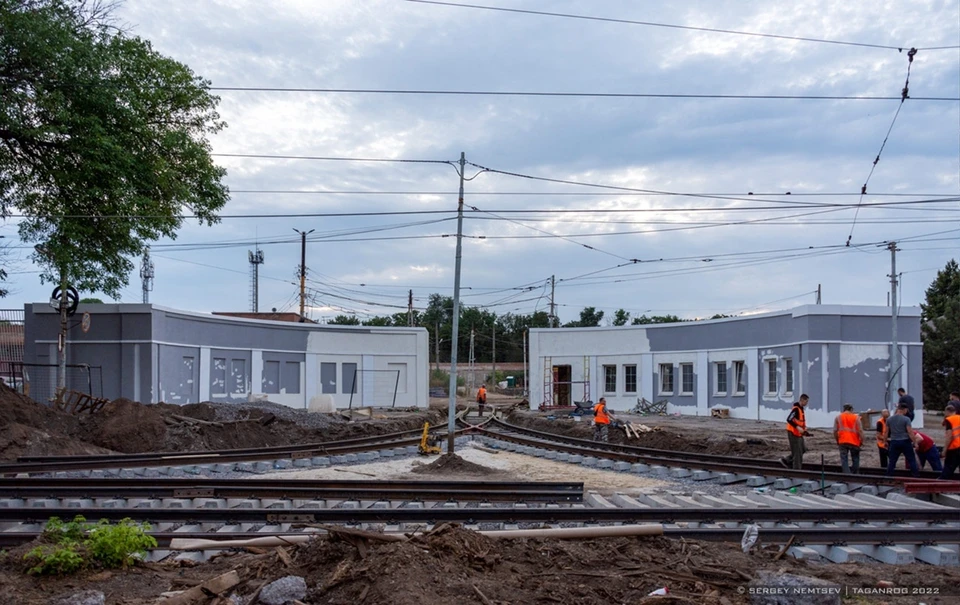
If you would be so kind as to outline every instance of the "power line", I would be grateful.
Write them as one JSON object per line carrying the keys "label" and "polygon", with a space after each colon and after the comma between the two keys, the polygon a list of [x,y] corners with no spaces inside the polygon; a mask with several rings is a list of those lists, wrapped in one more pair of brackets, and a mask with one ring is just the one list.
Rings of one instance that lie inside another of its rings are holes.
{"label": "power line", "polygon": [[[533,10],[448,2],[437,0],[405,0],[413,3],[500,12],[529,15],[554,17],[572,19],[682,30],[785,40],[848,46],[902,51],[905,46],[886,45],[808,37],[703,27],[615,18]],[[925,50],[957,49],[957,46],[926,47]]]}
{"label": "power line", "polygon": [[[901,98],[887,132],[883,140],[877,155],[874,160],[868,175],[862,186],[860,200],[862,203],[863,198],[867,193],[867,187],[878,163],[906,99],[909,98],[909,81],[913,60],[917,52],[917,48],[912,48],[907,52],[908,62],[905,83],[902,91]],[[860,208],[859,202],[857,208],[848,236],[847,245],[850,243],[855,227]]]}
{"label": "power line", "polygon": [[[530,97],[607,98],[693,99],[736,100],[787,100],[832,101],[883,101],[896,100],[900,97],[865,95],[803,95],[773,94],[661,93],[591,92],[557,91],[513,91],[479,90],[335,88],[297,88],[251,87],[210,87],[206,90],[221,92],[266,92],[289,93],[351,94],[404,95],[473,96]],[[310,159],[356,161],[392,161],[388,160],[352,158],[314,158],[271,156],[251,156],[239,154],[234,157],[263,157],[279,159]],[[938,102],[953,102],[960,101],[960,97],[925,97],[912,97],[915,101]],[[446,161],[425,161],[424,163],[453,163]]]}
{"label": "power line", "polygon": [[445,160],[421,159],[367,158],[326,156],[305,156],[261,154],[221,153],[211,153],[210,156],[221,157],[267,159],[301,160],[318,161],[372,162],[373,163],[411,163],[434,164],[447,164],[452,166],[454,162]]}
{"label": "power line", "polygon": [[[857,192],[714,192],[663,192],[651,190],[649,191],[600,192],[497,191],[471,191],[471,197],[484,196],[640,196],[667,195],[681,195],[740,198],[748,196],[767,197],[781,196],[802,197],[828,197],[859,196]],[[373,190],[267,190],[231,189],[230,194],[294,194],[317,195],[321,194],[334,195],[408,195],[455,196],[458,192],[454,190],[446,191],[395,191]],[[954,197],[956,194],[914,193],[884,193],[870,193],[871,197]]]}

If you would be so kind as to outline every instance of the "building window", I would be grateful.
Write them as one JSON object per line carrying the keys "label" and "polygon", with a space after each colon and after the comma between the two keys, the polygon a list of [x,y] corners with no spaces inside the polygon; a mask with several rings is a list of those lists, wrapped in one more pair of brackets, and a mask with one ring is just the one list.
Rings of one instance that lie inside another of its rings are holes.
{"label": "building window", "polygon": [[342,375],[343,393],[348,394],[352,393],[356,394],[360,385],[357,384],[360,378],[357,374],[357,363],[342,363]]}
{"label": "building window", "polygon": [[289,394],[300,394],[300,362],[288,362],[284,362],[281,386],[284,393]]}
{"label": "building window", "polygon": [[604,393],[616,393],[617,379],[616,365],[603,365],[604,373]]}
{"label": "building window", "polygon": [[792,358],[784,358],[785,389],[785,394],[790,394],[794,391],[794,386],[793,363]]}
{"label": "building window", "polygon": [[716,378],[715,385],[715,395],[727,395],[727,366],[726,362],[720,362],[715,364],[715,374]]}
{"label": "building window", "polygon": [[237,394],[246,393],[248,390],[247,386],[246,363],[246,359],[232,359],[231,364],[230,387],[231,385],[230,393]]}
{"label": "building window", "polygon": [[777,363],[776,359],[766,360],[766,395],[776,395],[778,391],[777,388]]}
{"label": "building window", "polygon": [[734,361],[733,364],[735,384],[735,395],[744,395],[746,392],[745,361]]}
{"label": "building window", "polygon": [[223,396],[227,394],[226,381],[226,374],[227,362],[226,358],[212,358],[213,368],[211,374],[211,394]]}
{"label": "building window", "polygon": [[694,377],[693,364],[680,364],[681,374],[681,395],[692,395],[694,390]]}
{"label": "building window", "polygon": [[674,390],[674,368],[672,364],[660,364],[660,395],[672,395]]}
{"label": "building window", "polygon": [[637,365],[625,365],[624,368],[625,390],[626,393],[637,393]]}
{"label": "building window", "polygon": [[267,394],[280,394],[280,361],[263,361],[261,392]]}
{"label": "building window", "polygon": [[321,393],[326,394],[336,394],[336,362],[321,362],[320,367]]}

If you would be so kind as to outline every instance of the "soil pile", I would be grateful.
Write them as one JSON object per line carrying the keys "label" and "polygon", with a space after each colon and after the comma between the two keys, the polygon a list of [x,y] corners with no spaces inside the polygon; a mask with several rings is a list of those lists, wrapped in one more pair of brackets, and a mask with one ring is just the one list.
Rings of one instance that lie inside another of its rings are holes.
{"label": "soil pile", "polygon": [[[698,431],[688,435],[662,428],[657,430],[640,434],[639,438],[628,437],[622,428],[611,427],[609,431],[609,441],[613,443],[655,449],[678,451],[693,451],[717,455],[737,455],[762,458],[770,456],[771,444],[762,439],[747,439],[721,434],[712,434],[708,431]],[[529,413],[515,412],[508,417],[508,422],[534,430],[587,440],[591,440],[593,435],[593,427],[588,417],[579,422],[568,418],[551,419]]]}
{"label": "soil pile", "polygon": [[[274,549],[260,548],[226,555],[196,566],[182,567],[177,563],[149,564],[125,571],[93,572],[65,578],[32,578],[25,576],[15,551],[0,559],[0,585],[4,586],[3,597],[22,605],[46,605],[62,595],[93,588],[107,594],[106,605],[153,605],[161,591],[181,590],[235,569],[242,580],[231,593],[246,600],[263,585],[289,575],[304,577],[308,590],[304,603],[390,605],[459,605],[465,603],[556,603],[561,605],[627,603],[738,605],[750,602],[739,591],[762,571],[817,577],[849,587],[875,587],[881,579],[901,586],[954,587],[960,580],[960,569],[916,564],[897,566],[858,563],[822,565],[789,558],[774,560],[780,548],[772,544],[745,555],[736,544],[673,540],[660,537],[608,538],[563,541],[547,539],[494,540],[457,526],[445,525],[403,542],[382,542],[375,533],[340,530],[305,544]],[[924,596],[924,602],[946,604],[956,599],[951,596]],[[884,598],[886,604],[916,603],[916,597]],[[649,593],[664,587],[669,588],[670,597],[648,597]]]}
{"label": "soil pile", "polygon": [[413,468],[411,472],[421,474],[440,474],[447,475],[451,474],[470,475],[491,475],[498,474],[500,471],[493,469],[464,460],[456,454],[444,454],[431,463]]}

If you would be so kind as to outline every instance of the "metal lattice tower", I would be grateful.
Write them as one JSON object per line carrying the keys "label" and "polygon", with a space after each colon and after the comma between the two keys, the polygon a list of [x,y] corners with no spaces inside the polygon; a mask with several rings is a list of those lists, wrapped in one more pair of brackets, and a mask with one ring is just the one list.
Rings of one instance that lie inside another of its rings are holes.
{"label": "metal lattice tower", "polygon": [[153,286],[155,274],[154,264],[150,257],[150,250],[148,246],[144,252],[140,270],[140,276],[142,280],[142,285],[143,297],[142,301],[145,305],[149,303],[149,293],[153,290]]}
{"label": "metal lattice tower", "polygon": [[248,259],[251,266],[251,309],[253,313],[258,313],[259,275],[259,265],[264,263],[264,253],[258,248],[254,251],[248,251]]}

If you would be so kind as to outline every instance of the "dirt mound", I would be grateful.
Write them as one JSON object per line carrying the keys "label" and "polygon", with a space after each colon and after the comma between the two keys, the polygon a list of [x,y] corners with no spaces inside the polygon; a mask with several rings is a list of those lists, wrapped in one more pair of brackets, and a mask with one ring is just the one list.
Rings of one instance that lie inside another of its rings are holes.
{"label": "dirt mound", "polygon": [[[772,446],[762,439],[744,439],[721,434],[715,435],[708,432],[695,431],[688,435],[665,429],[640,434],[639,438],[628,437],[623,429],[612,427],[609,431],[609,442],[646,448],[674,451],[695,452],[718,455],[739,455],[753,457],[768,457]],[[531,429],[554,434],[588,440],[592,439],[593,427],[588,417],[579,422],[568,418],[550,420],[550,419],[525,413],[514,413],[509,416],[508,422]]]}
{"label": "dirt mound", "polygon": [[43,456],[52,454],[51,445],[55,448],[55,452],[60,455],[111,454],[110,450],[93,445],[81,440],[65,436],[61,434],[52,434],[44,430],[14,422],[0,427],[0,460],[13,460],[21,456]]}
{"label": "dirt mound", "polygon": [[444,454],[434,461],[428,464],[415,467],[412,470],[413,473],[424,474],[445,474],[488,475],[498,474],[499,471],[461,459],[457,454]]}
{"label": "dirt mound", "polygon": [[88,440],[103,447],[126,453],[135,453],[170,449],[164,447],[166,428],[162,415],[156,406],[146,405],[124,398],[120,398],[110,402],[97,414],[81,416],[81,421],[88,432]]}

